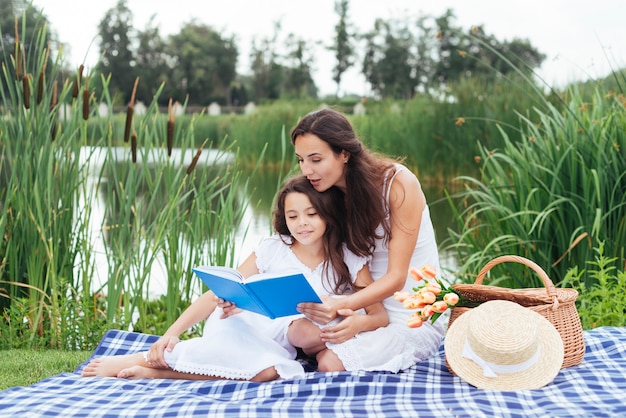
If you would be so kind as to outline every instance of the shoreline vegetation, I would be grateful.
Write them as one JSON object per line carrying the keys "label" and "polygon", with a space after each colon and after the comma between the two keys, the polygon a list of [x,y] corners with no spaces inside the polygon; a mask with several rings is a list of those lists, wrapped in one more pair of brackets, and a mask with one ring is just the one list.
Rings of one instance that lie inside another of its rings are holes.
{"label": "shoreline vegetation", "polygon": [[[44,37],[37,38],[25,69],[11,68],[4,72],[0,125],[0,328],[0,354],[9,361],[15,350],[56,350],[74,352],[78,355],[93,349],[107,329],[114,328],[161,334],[202,290],[191,268],[201,264],[232,266],[235,261],[235,226],[251,221],[249,211],[267,211],[272,202],[255,196],[273,196],[285,176],[297,169],[287,131],[305,113],[325,105],[347,112],[360,137],[374,150],[401,157],[422,181],[444,186],[455,225],[439,246],[457,257],[454,270],[443,273],[456,281],[473,282],[478,270],[491,259],[504,254],[518,254],[541,265],[557,286],[575,287],[579,293],[577,306],[585,329],[606,325],[624,326],[626,273],[626,102],[624,73],[615,72],[616,88],[607,88],[608,80],[545,93],[540,83],[525,76],[500,78],[488,83],[475,78],[449,85],[444,96],[420,96],[404,101],[328,102],[283,100],[259,105],[253,113],[214,116],[198,113],[176,115],[171,102],[166,114],[156,104],[162,88],[155,91],[155,100],[139,115],[132,100],[125,113],[115,114],[105,78],[99,95],[89,87],[89,79],[98,75],[77,73],[74,79],[57,84],[57,67],[48,68]],[[511,287],[540,287],[539,279],[525,269],[507,265],[493,270],[489,284]],[[162,266],[167,289],[158,299],[149,296],[152,269]],[[201,163],[209,151],[230,159],[220,164]],[[105,150],[102,154],[88,153],[76,158],[89,147]],[[96,263],[97,255],[106,258],[105,267]],[[355,114],[355,105],[362,104],[366,112]],[[96,272],[107,279],[95,284]],[[192,329],[185,337],[197,335],[201,329]],[[110,110],[102,117],[98,110],[103,106]],[[127,158],[115,158],[120,148]],[[143,164],[150,157],[155,164]]]}

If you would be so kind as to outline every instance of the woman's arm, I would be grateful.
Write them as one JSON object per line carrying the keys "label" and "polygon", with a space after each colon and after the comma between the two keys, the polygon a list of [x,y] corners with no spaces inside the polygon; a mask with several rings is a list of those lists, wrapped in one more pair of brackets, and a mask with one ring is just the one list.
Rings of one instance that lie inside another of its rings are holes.
{"label": "woman's arm", "polygon": [[389,254],[387,271],[383,276],[370,285],[358,292],[345,298],[325,300],[323,304],[314,304],[310,303],[298,305],[301,312],[316,322],[327,323],[336,317],[338,309],[349,309],[356,310],[383,300],[404,287],[407,277],[410,262],[418,237],[422,214],[427,202],[416,177],[408,171],[401,171],[395,178],[392,184],[390,196],[390,210],[391,238],[388,243]]}
{"label": "woman's arm", "polygon": [[[366,314],[359,314],[350,309],[341,309],[337,311],[337,314],[345,318],[337,325],[322,329],[320,338],[324,342],[341,343],[353,337],[360,332],[373,330],[385,326],[389,325],[389,317],[382,303],[378,302],[365,307]],[[362,288],[359,292],[362,291],[374,282],[368,267],[366,264],[358,273],[355,282],[356,285]]]}

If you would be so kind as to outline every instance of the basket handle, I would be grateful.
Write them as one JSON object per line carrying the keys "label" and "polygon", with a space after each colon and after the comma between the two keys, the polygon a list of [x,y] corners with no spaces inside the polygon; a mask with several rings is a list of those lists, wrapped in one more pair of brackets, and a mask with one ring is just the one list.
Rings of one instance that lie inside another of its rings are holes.
{"label": "basket handle", "polygon": [[515,262],[523,264],[534,270],[539,275],[543,282],[547,293],[553,302],[553,309],[557,308],[559,303],[555,286],[546,273],[541,267],[532,261],[523,257],[514,255],[503,255],[495,258],[488,262],[480,271],[477,276],[475,284],[481,285],[484,277],[491,268],[501,263],[508,262]]}

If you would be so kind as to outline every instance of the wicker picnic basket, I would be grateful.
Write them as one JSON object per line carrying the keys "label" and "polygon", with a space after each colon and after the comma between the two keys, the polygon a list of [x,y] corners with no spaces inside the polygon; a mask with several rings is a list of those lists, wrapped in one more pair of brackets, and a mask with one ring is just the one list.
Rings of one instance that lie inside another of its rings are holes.
{"label": "wicker picnic basket", "polygon": [[[581,322],[575,304],[578,294],[575,289],[567,288],[556,288],[543,269],[535,263],[523,257],[511,255],[504,255],[489,261],[480,271],[474,284],[456,284],[451,287],[468,301],[482,302],[490,300],[507,300],[515,302],[540,314],[549,320],[555,327],[561,336],[564,344],[564,360],[561,368],[573,366],[581,363],[585,352],[585,347]],[[483,279],[491,268],[503,262],[515,262],[524,264],[536,272],[542,278],[545,288],[510,289],[494,286],[482,285]],[[456,307],[451,310],[448,326],[452,324],[455,319],[472,308],[466,307]],[[448,369],[453,372],[446,360]]]}

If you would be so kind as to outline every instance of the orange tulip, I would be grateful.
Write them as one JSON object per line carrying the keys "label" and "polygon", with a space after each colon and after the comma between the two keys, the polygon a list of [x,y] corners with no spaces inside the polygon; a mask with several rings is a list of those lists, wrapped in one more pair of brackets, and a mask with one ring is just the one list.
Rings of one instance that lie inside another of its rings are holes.
{"label": "orange tulip", "polygon": [[434,281],[429,281],[426,285],[424,290],[429,291],[436,295],[440,294],[442,290],[441,286],[438,282]]}
{"label": "orange tulip", "polygon": [[427,305],[422,308],[422,317],[428,318],[432,316],[435,312],[433,306],[434,305]]}
{"label": "orange tulip", "polygon": [[435,302],[436,300],[436,296],[433,292],[425,290],[421,290],[416,294],[418,299],[425,304],[431,304]]}
{"label": "orange tulip", "polygon": [[459,296],[455,293],[446,293],[448,294],[444,295],[443,299],[449,306],[453,306],[457,304],[459,301]]}
{"label": "orange tulip", "polygon": [[417,328],[421,326],[423,322],[421,318],[417,315],[412,315],[407,319],[407,323],[408,327],[413,328]]}
{"label": "orange tulip", "polygon": [[394,299],[400,302],[402,302],[406,299],[412,295],[409,292],[405,291],[398,291],[394,293]]}
{"label": "orange tulip", "polygon": [[409,273],[413,278],[414,280],[418,281],[422,281],[424,277],[423,276],[422,271],[414,267],[412,267],[409,269]]}
{"label": "orange tulip", "polygon": [[448,309],[448,305],[445,301],[441,300],[443,301],[438,301],[433,304],[432,306],[434,311],[438,313],[442,313],[446,311]]}
{"label": "orange tulip", "polygon": [[437,273],[435,268],[432,266],[428,264],[425,264],[421,269],[422,272],[424,276],[430,278],[430,279],[434,279],[435,278]]}

